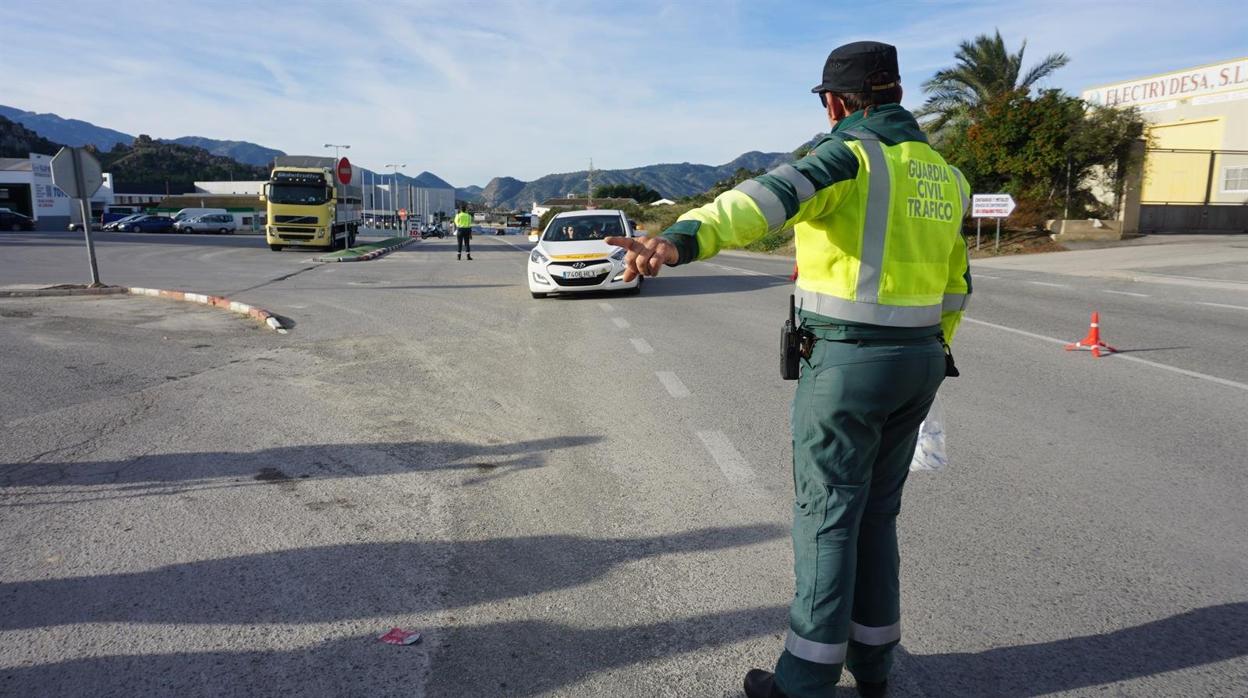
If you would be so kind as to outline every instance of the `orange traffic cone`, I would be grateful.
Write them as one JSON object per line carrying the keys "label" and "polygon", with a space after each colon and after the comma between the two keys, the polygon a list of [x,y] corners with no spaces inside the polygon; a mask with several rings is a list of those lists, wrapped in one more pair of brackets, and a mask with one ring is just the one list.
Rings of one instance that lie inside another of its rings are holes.
{"label": "orange traffic cone", "polygon": [[1099,320],[1099,313],[1094,311],[1091,316],[1091,320],[1089,332],[1085,338],[1074,343],[1065,345],[1066,351],[1079,350],[1090,350],[1092,354],[1095,358],[1100,358],[1103,352],[1107,354],[1119,351],[1101,341],[1099,330],[1100,325]]}

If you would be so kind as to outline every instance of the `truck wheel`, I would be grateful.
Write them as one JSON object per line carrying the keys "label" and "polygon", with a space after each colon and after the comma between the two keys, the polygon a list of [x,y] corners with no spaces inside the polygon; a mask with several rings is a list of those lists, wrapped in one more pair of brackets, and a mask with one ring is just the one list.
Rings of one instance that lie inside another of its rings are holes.
{"label": "truck wheel", "polygon": [[270,244],[269,246],[271,250],[272,251],[279,252],[283,250],[283,246],[282,245],[274,244]]}

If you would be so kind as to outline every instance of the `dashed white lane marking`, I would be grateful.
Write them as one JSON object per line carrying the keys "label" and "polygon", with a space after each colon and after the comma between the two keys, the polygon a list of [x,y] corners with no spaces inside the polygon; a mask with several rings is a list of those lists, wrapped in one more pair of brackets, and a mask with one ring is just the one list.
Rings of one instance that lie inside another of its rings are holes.
{"label": "dashed white lane marking", "polygon": [[1029,284],[1044,286],[1048,287],[1065,288],[1069,288],[1069,284],[1054,283],[1050,282],[1032,281],[1028,281]]}
{"label": "dashed white lane marking", "polygon": [[[1248,384],[1217,377],[1211,375],[1163,364],[1123,354],[1110,354],[1105,358],[1113,358],[1136,363],[1230,387],[1248,391]],[[988,327],[1064,346],[1069,343],[1068,341],[1025,331],[1010,327],[971,318],[964,316],[963,321]]]}
{"label": "dashed white lane marking", "polygon": [[614,312],[614,307],[609,303],[605,302],[601,302],[597,305],[605,312],[609,313]]}
{"label": "dashed white lane marking", "polygon": [[620,329],[626,329],[630,327],[630,323],[626,319],[619,317],[613,317],[612,320],[615,325]]}
{"label": "dashed white lane marking", "polygon": [[653,347],[643,338],[630,338],[630,341],[639,354],[650,354],[654,353]]}
{"label": "dashed white lane marking", "polygon": [[1000,277],[991,275],[976,273],[972,272],[972,279],[978,279],[982,278],[985,279],[991,279],[995,280],[1000,279]]}
{"label": "dashed white lane marking", "polygon": [[726,478],[732,483],[742,483],[754,479],[753,473],[745,459],[735,447],[727,435],[720,431],[698,431],[696,434]]}
{"label": "dashed white lane marking", "polygon": [[1241,310],[1248,311],[1248,306],[1242,306],[1227,304],[1208,302],[1192,302],[1195,304],[1212,307]]}
{"label": "dashed white lane marking", "polygon": [[682,398],[689,397],[691,393],[688,389],[674,372],[666,371],[655,372],[660,381],[672,397],[677,398]]}
{"label": "dashed white lane marking", "polygon": [[1150,297],[1149,294],[1140,293],[1134,292],[1118,291],[1114,290],[1103,289],[1103,292],[1106,293],[1118,295],[1123,295],[1127,296],[1145,298]]}
{"label": "dashed white lane marking", "polygon": [[773,276],[773,275],[753,270],[713,263],[709,263],[708,266],[729,271],[733,271],[747,275],[754,276]]}

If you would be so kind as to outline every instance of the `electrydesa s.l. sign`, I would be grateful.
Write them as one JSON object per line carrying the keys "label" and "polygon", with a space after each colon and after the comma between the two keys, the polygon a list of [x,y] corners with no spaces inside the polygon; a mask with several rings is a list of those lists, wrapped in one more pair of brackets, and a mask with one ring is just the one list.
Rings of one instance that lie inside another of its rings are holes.
{"label": "electrydesa s.l. sign", "polygon": [[1232,61],[1087,89],[1080,96],[1089,103],[1108,106],[1130,106],[1192,98],[1238,90],[1248,90],[1248,58],[1241,58]]}

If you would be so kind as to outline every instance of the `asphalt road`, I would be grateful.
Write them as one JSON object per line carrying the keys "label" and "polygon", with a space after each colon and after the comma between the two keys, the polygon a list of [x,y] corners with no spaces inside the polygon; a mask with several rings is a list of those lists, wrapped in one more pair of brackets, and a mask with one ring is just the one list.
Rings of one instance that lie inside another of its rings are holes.
{"label": "asphalt road", "polygon": [[[522,240],[477,237],[472,262],[455,262],[453,241],[426,241],[370,263],[315,265],[310,251],[270,252],[255,238],[113,235],[98,240],[104,282],[220,293],[268,308],[295,324],[284,337],[217,310],[141,298],[0,299],[0,658],[0,695],[611,695],[737,696],[745,669],[771,665],[781,644],[791,583],[788,409],[793,385],[777,379],[774,346],[789,287],[786,260],[728,255],[648,281],[640,297],[528,298]],[[964,375],[941,389],[950,433],[951,470],[911,478],[902,515],[904,639],[893,682],[895,696],[1242,695],[1248,692],[1248,468],[1247,290],[1237,290],[1235,263],[1184,266],[1178,254],[1169,276],[1191,276],[1191,284],[1156,284],[1032,270],[978,268],[972,311],[953,348]],[[0,235],[0,284],[81,282],[86,261],[75,235],[37,233]],[[1090,310],[1100,310],[1105,339],[1127,353],[1099,361],[1056,344],[1084,336]],[[395,625],[420,630],[422,643],[398,648],[373,639]]]}

